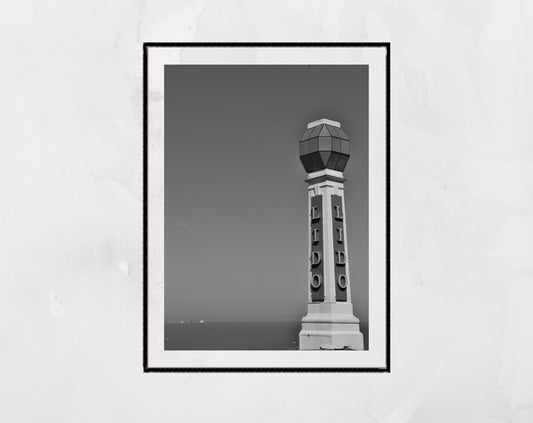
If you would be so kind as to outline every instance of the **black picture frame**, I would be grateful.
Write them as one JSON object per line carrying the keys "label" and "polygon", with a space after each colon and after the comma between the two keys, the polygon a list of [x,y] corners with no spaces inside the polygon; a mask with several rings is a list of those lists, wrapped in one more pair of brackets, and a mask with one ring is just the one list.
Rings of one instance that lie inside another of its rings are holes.
{"label": "black picture frame", "polygon": [[[390,42],[351,42],[329,43],[266,43],[256,42],[252,43],[182,42],[143,42],[143,49],[143,305],[143,327],[142,336],[143,360],[142,367],[144,373],[202,372],[345,372],[374,373],[389,373],[391,369],[391,348],[390,343],[391,321],[390,315],[391,293],[390,272],[391,274],[390,245],[391,230],[390,223],[390,147],[391,137],[390,130],[391,114],[390,110],[391,56],[391,47]],[[148,50],[155,48],[186,48],[188,47],[210,47],[223,48],[228,47],[259,48],[272,47],[281,48],[285,47],[336,48],[343,48],[356,47],[385,49],[386,73],[386,97],[385,101],[386,109],[386,174],[385,178],[386,206],[386,220],[385,224],[386,242],[386,290],[385,311],[386,335],[385,367],[352,368],[340,367],[301,368],[297,367],[271,367],[267,368],[247,367],[149,367],[148,362],[148,237],[148,177]]]}

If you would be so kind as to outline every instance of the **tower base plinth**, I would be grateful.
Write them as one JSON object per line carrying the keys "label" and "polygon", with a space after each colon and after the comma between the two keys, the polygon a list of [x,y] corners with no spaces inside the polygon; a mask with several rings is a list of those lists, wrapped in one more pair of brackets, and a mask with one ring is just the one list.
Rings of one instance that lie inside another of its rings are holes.
{"label": "tower base plinth", "polygon": [[353,315],[351,304],[327,303],[320,304],[308,304],[308,313],[302,320],[302,329],[299,335],[299,350],[364,350],[364,345],[363,336],[359,329],[359,320]]}

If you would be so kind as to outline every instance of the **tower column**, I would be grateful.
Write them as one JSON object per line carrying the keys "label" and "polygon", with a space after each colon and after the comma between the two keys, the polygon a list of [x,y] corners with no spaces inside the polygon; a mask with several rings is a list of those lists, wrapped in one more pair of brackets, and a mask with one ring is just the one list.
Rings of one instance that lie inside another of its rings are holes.
{"label": "tower column", "polygon": [[349,141],[337,122],[324,119],[309,124],[300,144],[300,158],[308,174],[309,242],[308,299],[307,313],[302,319],[302,329],[299,336],[301,350],[335,349],[346,349],[359,350],[363,349],[363,336],[359,330],[359,321],[354,315],[351,300],[350,280],[346,232],[343,171],[349,156]]}

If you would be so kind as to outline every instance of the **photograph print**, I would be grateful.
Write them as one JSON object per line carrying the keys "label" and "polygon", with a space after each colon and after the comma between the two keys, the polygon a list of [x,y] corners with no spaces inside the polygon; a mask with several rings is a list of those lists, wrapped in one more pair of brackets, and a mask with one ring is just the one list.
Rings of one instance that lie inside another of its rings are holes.
{"label": "photograph print", "polygon": [[389,371],[389,300],[390,284],[388,269],[389,218],[388,45],[307,45],[233,46],[149,43],[145,47],[145,220],[144,371],[219,371],[304,370]]}

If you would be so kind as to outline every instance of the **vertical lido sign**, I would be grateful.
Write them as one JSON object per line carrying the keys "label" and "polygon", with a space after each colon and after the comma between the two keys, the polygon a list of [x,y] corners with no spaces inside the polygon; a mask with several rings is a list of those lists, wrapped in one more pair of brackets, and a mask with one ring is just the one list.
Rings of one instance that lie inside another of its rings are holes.
{"label": "vertical lido sign", "polygon": [[323,231],[323,220],[322,195],[311,196],[310,225],[310,270],[311,278],[310,282],[311,292],[311,298],[313,302],[320,302],[324,301],[324,266]]}
{"label": "vertical lido sign", "polygon": [[344,216],[342,201],[342,197],[338,195],[332,195],[331,200],[332,206],[333,246],[335,265],[335,285],[336,301],[347,301],[347,289],[348,283],[346,267],[345,237]]}

